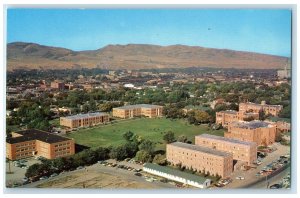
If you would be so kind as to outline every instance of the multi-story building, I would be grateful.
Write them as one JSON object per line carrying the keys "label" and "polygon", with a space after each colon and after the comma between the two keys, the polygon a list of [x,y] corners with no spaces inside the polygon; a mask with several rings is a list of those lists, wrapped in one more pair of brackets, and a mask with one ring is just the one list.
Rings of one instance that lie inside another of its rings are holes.
{"label": "multi-story building", "polygon": [[221,124],[223,127],[227,127],[229,122],[249,120],[250,119],[257,120],[259,119],[259,115],[258,113],[246,112],[240,112],[232,110],[227,110],[225,111],[221,111],[216,113],[216,122],[217,124]]}
{"label": "multi-story building", "polygon": [[60,125],[63,126],[70,128],[75,128],[84,127],[93,126],[104,123],[109,122],[109,115],[105,113],[99,112],[95,113],[81,114],[71,116],[63,117],[60,118]]}
{"label": "multi-story building", "polygon": [[283,109],[283,106],[281,105],[267,105],[264,100],[263,102],[262,100],[261,104],[249,103],[251,102],[244,103],[240,103],[239,106],[239,111],[242,112],[249,112],[251,111],[255,113],[259,113],[261,110],[265,112],[265,114],[270,114],[274,116],[278,116],[279,112]]}
{"label": "multi-story building", "polygon": [[135,117],[144,116],[151,118],[159,117],[162,116],[162,111],[163,107],[162,106],[146,104],[139,104],[137,105],[130,105],[121,107],[113,108],[113,115],[114,117],[127,118],[131,118]]}
{"label": "multi-story building", "polygon": [[190,169],[204,173],[208,173],[212,175],[218,175],[224,178],[230,176],[233,170],[233,157],[231,153],[217,150],[211,148],[195,145],[178,142],[167,144],[166,151],[167,161],[175,165],[180,165]]}
{"label": "multi-story building", "polygon": [[52,134],[47,132],[34,129],[27,130],[20,131],[12,132],[12,137],[6,138],[6,157],[11,160],[15,160],[28,157],[35,156],[40,156],[44,157],[48,159],[53,159],[59,157],[63,157],[75,154],[75,144],[74,140],[64,137]]}
{"label": "multi-story building", "polygon": [[56,81],[51,82],[50,87],[54,89],[62,90],[65,89],[65,84],[62,82],[56,80]]}
{"label": "multi-story building", "polygon": [[274,143],[275,142],[276,132],[276,125],[273,124],[268,122],[260,121],[253,121],[249,122],[241,121],[235,121],[237,122],[232,122],[228,124],[228,132],[224,132],[224,137],[236,139],[243,141],[252,142],[256,142],[258,146],[259,145],[270,145]]}
{"label": "multi-story building", "polygon": [[229,152],[233,154],[233,159],[236,160],[247,162],[248,166],[249,165],[254,162],[257,158],[257,144],[254,142],[247,142],[229,138],[218,136],[206,134],[202,134],[202,135],[195,136],[195,145],[203,146],[222,151]]}

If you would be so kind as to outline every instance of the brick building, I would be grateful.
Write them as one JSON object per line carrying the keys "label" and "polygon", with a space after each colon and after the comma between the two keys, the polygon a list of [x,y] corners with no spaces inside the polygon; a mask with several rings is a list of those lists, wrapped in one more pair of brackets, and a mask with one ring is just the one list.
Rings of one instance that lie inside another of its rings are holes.
{"label": "brick building", "polygon": [[56,81],[51,82],[50,87],[54,89],[62,90],[65,89],[65,84],[62,82],[56,80]]}
{"label": "brick building", "polygon": [[252,142],[256,142],[258,146],[259,145],[270,145],[274,143],[275,142],[276,132],[276,125],[268,122],[260,121],[253,121],[249,122],[241,121],[235,121],[237,122],[232,122],[228,124],[228,132],[224,132],[224,137],[236,139],[243,141]]}
{"label": "brick building", "polygon": [[228,125],[228,123],[236,121],[243,121],[249,119],[257,120],[259,119],[259,115],[258,113],[244,112],[240,112],[232,110],[228,110],[224,111],[216,112],[216,122],[217,124],[221,124],[223,127],[227,127]]}
{"label": "brick building", "polygon": [[12,133],[12,137],[6,139],[6,157],[11,160],[15,160],[28,157],[35,156],[40,156],[44,157],[48,159],[54,159],[54,158],[67,156],[75,154],[75,143],[73,139],[66,138],[61,136],[55,135],[47,132],[34,129],[28,129],[30,130],[25,130],[14,132]]}
{"label": "brick building", "polygon": [[244,103],[240,103],[239,106],[239,111],[242,112],[247,112],[251,111],[255,113],[259,113],[262,109],[265,113],[266,114],[270,114],[274,116],[278,116],[279,112],[283,109],[283,106],[281,105],[267,105],[264,100],[263,102],[262,100],[261,104],[249,103],[251,102]]}
{"label": "brick building", "polygon": [[109,122],[109,115],[105,113],[99,112],[95,113],[81,114],[71,116],[63,117],[60,118],[60,125],[63,126],[67,127],[72,129],[73,128],[85,127],[92,126],[104,123]]}
{"label": "brick building", "polygon": [[136,105],[130,105],[121,107],[113,108],[113,116],[116,117],[125,118],[123,119],[137,117],[141,116],[145,116],[150,118],[161,117],[162,115],[162,111],[163,107],[162,106],[146,104],[140,104]]}
{"label": "brick building", "polygon": [[247,162],[248,166],[249,165],[254,162],[257,158],[257,144],[254,142],[247,142],[229,138],[218,136],[206,134],[202,134],[202,135],[195,136],[195,145],[203,146],[222,151],[229,152],[233,154],[233,159],[236,160]]}
{"label": "brick building", "polygon": [[167,144],[166,153],[167,161],[174,165],[180,164],[186,168],[211,174],[212,175],[219,175],[224,178],[230,176],[233,170],[233,158],[232,154],[228,152],[220,151],[206,147],[178,142],[173,142],[175,143]]}

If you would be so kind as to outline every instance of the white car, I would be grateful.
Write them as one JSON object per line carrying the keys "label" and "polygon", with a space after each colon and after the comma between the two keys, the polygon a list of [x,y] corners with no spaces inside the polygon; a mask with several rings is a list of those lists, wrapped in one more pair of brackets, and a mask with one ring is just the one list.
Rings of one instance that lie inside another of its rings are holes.
{"label": "white car", "polygon": [[245,178],[241,176],[236,177],[237,180],[244,180]]}

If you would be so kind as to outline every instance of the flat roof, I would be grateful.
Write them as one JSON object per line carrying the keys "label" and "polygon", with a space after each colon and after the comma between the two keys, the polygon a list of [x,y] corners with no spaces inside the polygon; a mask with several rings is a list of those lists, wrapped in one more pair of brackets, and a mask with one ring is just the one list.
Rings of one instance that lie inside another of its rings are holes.
{"label": "flat roof", "polygon": [[21,135],[23,136],[16,137],[12,137],[6,138],[6,142],[12,144],[28,141],[37,140],[39,140],[43,142],[50,143],[62,142],[63,141],[71,140],[71,139],[64,137],[52,134],[51,133],[35,129],[26,129],[28,130],[24,130],[13,132]]}
{"label": "flat roof", "polygon": [[[224,111],[219,111],[222,113],[233,114],[237,114],[237,111],[233,110],[226,110]],[[218,112],[217,111],[217,113],[218,113]]]}
{"label": "flat roof", "polygon": [[199,151],[205,153],[219,156],[224,157],[228,156],[232,156],[232,154],[228,152],[221,151],[206,147],[197,145],[190,144],[179,142],[173,142],[175,143],[171,143],[170,145],[178,147],[192,150],[197,151]]}
{"label": "flat roof", "polygon": [[191,174],[181,171],[168,167],[164,166],[162,166],[155,164],[151,163],[147,163],[142,167],[152,169],[158,171],[172,175],[192,181],[194,181],[199,183],[203,183],[209,178],[202,177],[197,175]]}
{"label": "flat roof", "polygon": [[270,124],[270,123],[263,121],[254,120],[254,121],[247,122],[245,121],[236,121],[232,122],[232,125],[239,128],[246,128],[250,129],[263,128],[268,128]]}
{"label": "flat roof", "polygon": [[[258,106],[263,106],[276,107],[282,107],[282,105],[277,105],[263,104],[259,104],[250,102],[247,102],[243,104],[247,104]],[[244,103],[240,103],[242,104]]]}
{"label": "flat roof", "polygon": [[101,116],[107,116],[105,115],[109,116],[108,115],[107,113],[100,112],[96,112],[94,113],[80,114],[69,116],[64,117],[64,118],[69,119],[81,119],[94,117]]}
{"label": "flat roof", "polygon": [[127,109],[142,108],[158,108],[163,106],[148,104],[138,104],[136,105],[130,105],[119,107],[113,108],[116,109]]}
{"label": "flat roof", "polygon": [[253,146],[257,144],[254,142],[247,142],[235,139],[223,137],[221,136],[212,135],[208,134],[202,134],[200,135],[195,136],[197,137],[201,137],[217,140],[233,143],[238,144],[246,145],[250,146],[254,145]]}

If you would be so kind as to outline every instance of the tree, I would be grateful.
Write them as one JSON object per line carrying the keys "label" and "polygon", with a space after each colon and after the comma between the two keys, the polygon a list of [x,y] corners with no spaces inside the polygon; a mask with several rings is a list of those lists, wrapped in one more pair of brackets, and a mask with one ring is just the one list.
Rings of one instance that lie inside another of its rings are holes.
{"label": "tree", "polygon": [[166,157],[160,154],[156,154],[158,155],[155,155],[153,159],[153,163],[155,163],[159,165],[166,165],[167,162]]}
{"label": "tree", "polygon": [[265,120],[266,115],[265,114],[264,110],[260,110],[259,113],[259,120]]}
{"label": "tree", "polygon": [[143,150],[148,152],[149,154],[153,154],[154,152],[155,147],[155,143],[149,140],[144,140],[140,143],[139,148],[139,150]]}
{"label": "tree", "polygon": [[97,106],[95,101],[92,97],[89,102],[89,109],[92,111],[96,111],[97,110]]}
{"label": "tree", "polygon": [[175,137],[174,133],[171,131],[169,131],[165,133],[163,137],[163,140],[167,141],[165,142],[167,143],[171,143],[175,141],[176,140]]}
{"label": "tree", "polygon": [[127,151],[126,146],[122,145],[111,149],[110,153],[109,154],[110,158],[118,160],[122,160],[126,158],[127,158],[128,154]]}
{"label": "tree", "polygon": [[287,105],[289,106],[284,107],[280,113],[279,112],[279,117],[284,118],[291,118],[291,105]]}
{"label": "tree", "polygon": [[135,141],[131,141],[133,142],[127,142],[124,146],[126,150],[127,153],[127,157],[134,157],[139,150],[138,145],[139,144]]}
{"label": "tree", "polygon": [[108,148],[98,147],[95,151],[97,154],[97,160],[104,160],[108,158],[109,156],[109,150]]}
{"label": "tree", "polygon": [[198,110],[195,110],[195,118],[198,123],[208,123],[210,120],[210,116],[207,112]]}
{"label": "tree", "polygon": [[139,151],[137,152],[135,158],[137,158],[135,159],[144,163],[146,162],[150,162],[152,161],[152,157],[151,154],[144,150]]}
{"label": "tree", "polygon": [[123,138],[127,141],[132,141],[132,139],[134,135],[134,133],[130,131],[128,131],[123,134]]}
{"label": "tree", "polygon": [[27,178],[35,177],[36,176],[40,175],[40,170],[39,172],[40,164],[36,163],[37,164],[34,164],[30,166],[29,167],[26,172],[25,175]]}
{"label": "tree", "polygon": [[179,137],[178,135],[177,141],[180,142],[186,143],[187,141],[187,137],[184,135],[180,135]]}

